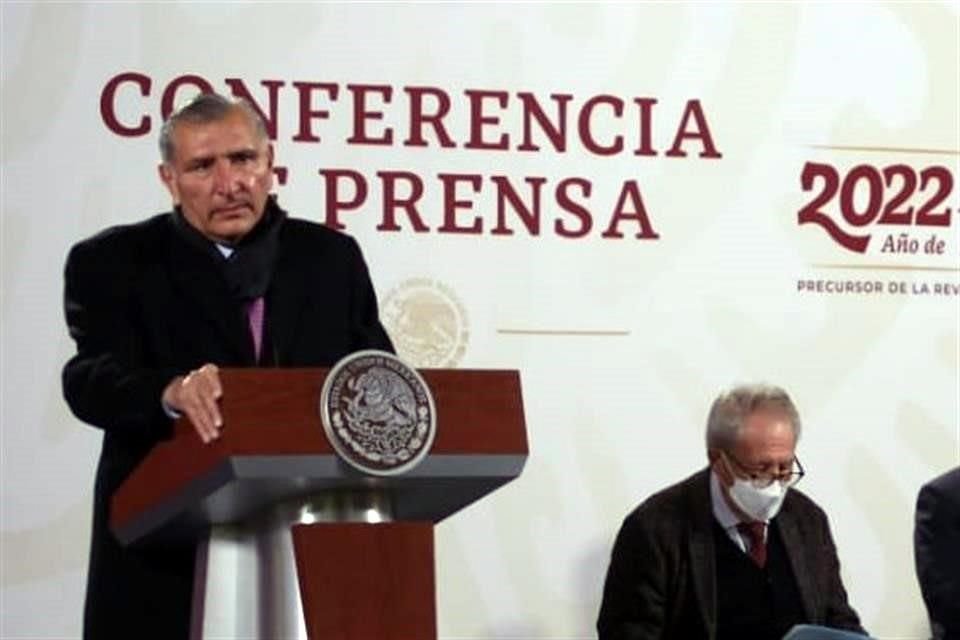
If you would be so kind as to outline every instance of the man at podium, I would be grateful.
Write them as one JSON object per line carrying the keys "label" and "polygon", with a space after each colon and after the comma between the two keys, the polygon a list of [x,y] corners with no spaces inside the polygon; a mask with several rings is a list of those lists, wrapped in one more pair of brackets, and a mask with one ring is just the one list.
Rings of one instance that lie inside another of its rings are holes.
{"label": "man at podium", "polygon": [[864,633],[856,613],[848,604],[826,515],[811,499],[793,488],[805,473],[795,451],[802,424],[792,400],[781,388],[765,385],[747,385],[724,392],[714,401],[707,422],[706,439],[709,467],[647,499],[626,517],[617,537],[609,565],[597,626],[601,640],[637,640],[658,638],[779,640],[795,625],[804,623]]}
{"label": "man at podium", "polygon": [[188,637],[196,544],[189,543],[123,548],[109,530],[109,500],[114,491],[157,442],[171,434],[172,417],[187,416],[204,444],[215,440],[223,427],[217,403],[221,393],[217,366],[329,366],[351,352],[368,348],[394,350],[379,319],[376,298],[361,251],[353,239],[320,225],[288,217],[273,195],[273,151],[260,115],[249,103],[204,93],[172,114],[161,129],[159,176],[173,198],[173,210],[133,224],[112,227],[72,247],[65,267],[65,314],[77,351],[62,370],[64,396],[76,417],[105,431],[95,485],[93,528],[84,619],[85,639]]}

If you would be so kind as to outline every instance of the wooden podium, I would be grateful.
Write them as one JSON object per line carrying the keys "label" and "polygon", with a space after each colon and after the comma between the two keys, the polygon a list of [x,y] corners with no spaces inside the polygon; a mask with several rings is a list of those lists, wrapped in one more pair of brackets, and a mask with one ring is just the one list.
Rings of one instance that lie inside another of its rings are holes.
{"label": "wooden podium", "polygon": [[211,593],[229,592],[219,600],[223,616],[244,618],[243,636],[278,640],[289,637],[316,640],[429,640],[436,637],[433,525],[521,474],[528,452],[519,375],[517,371],[465,370],[419,370],[435,397],[437,433],[429,455],[407,473],[387,477],[366,475],[341,460],[327,441],[317,408],[327,369],[221,369],[223,430],[219,440],[206,446],[184,420],[175,423],[173,438],[157,445],[112,497],[111,527],[124,544],[148,544],[184,536],[241,539],[240,553],[254,557],[249,572],[217,577],[207,564],[211,550],[202,544],[198,559],[193,638],[222,634],[209,631]]}

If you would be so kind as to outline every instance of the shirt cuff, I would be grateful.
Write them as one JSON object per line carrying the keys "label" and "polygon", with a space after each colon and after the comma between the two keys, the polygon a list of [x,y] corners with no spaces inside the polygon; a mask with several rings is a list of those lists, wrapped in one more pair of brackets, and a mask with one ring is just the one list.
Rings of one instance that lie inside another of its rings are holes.
{"label": "shirt cuff", "polygon": [[161,398],[161,405],[164,412],[168,417],[175,420],[180,418],[182,415],[181,413],[170,406],[164,401]]}

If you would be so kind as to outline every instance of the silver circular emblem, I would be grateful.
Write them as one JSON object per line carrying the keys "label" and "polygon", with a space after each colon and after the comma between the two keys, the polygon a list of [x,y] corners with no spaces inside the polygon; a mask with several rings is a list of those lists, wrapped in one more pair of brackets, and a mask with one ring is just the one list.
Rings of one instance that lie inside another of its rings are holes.
{"label": "silver circular emblem", "polygon": [[391,353],[375,350],[366,350],[354,353],[340,360],[329,372],[322,389],[319,409],[325,433],[331,445],[343,460],[362,472],[382,476],[401,474],[416,466],[430,451],[436,431],[436,413],[432,394],[420,374]]}

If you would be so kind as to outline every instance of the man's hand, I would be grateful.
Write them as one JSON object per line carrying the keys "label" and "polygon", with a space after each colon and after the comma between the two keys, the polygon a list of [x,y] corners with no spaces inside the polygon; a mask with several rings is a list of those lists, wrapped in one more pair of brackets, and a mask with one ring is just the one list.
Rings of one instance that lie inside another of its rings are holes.
{"label": "man's hand", "polygon": [[222,427],[222,419],[219,409],[218,401],[222,395],[222,390],[217,365],[208,363],[184,376],[175,377],[166,387],[162,395],[162,400],[165,405],[187,416],[204,443],[208,443],[218,438]]}

